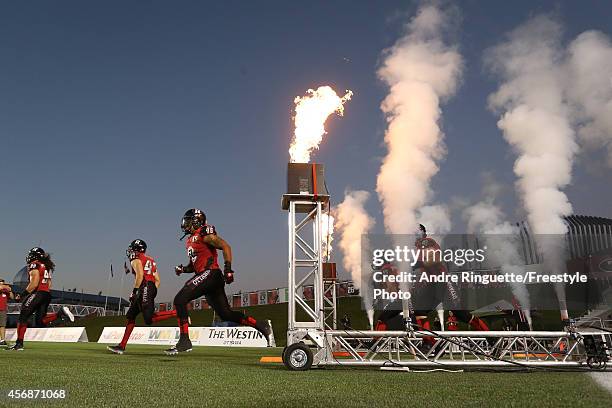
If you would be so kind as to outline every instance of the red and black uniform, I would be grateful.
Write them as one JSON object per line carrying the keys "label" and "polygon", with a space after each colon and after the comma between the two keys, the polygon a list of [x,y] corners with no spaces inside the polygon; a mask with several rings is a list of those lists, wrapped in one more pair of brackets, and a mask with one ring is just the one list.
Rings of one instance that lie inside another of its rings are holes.
{"label": "red and black uniform", "polygon": [[[138,314],[142,313],[145,324],[149,325],[172,317],[176,317],[176,311],[155,312],[155,298],[157,294],[157,290],[155,274],[157,273],[157,267],[154,259],[143,252],[130,251],[128,256],[130,261],[139,260],[143,268],[143,278],[136,295],[130,298],[130,306],[126,314],[127,322],[123,337],[118,347],[121,349],[125,349],[130,336],[135,326],[135,320]],[[135,274],[133,268],[131,273]]]}
{"label": "red and black uniform", "polygon": [[133,252],[130,258],[130,262],[137,259],[141,262],[144,272],[142,281],[138,291],[138,296],[132,299],[128,310],[126,314],[128,321],[134,321],[140,312],[142,312],[145,323],[150,326],[153,322],[153,318],[155,310],[155,298],[157,294],[157,288],[155,284],[155,274],[157,271],[157,267],[153,258],[141,252]]}
{"label": "red and black uniform", "polygon": [[[7,303],[10,296],[11,290],[7,287],[2,287],[0,290],[0,328],[5,328],[7,321],[7,311],[8,307]],[[5,338],[0,338],[0,342],[4,343]]]}
{"label": "red and black uniform", "polygon": [[6,312],[8,308],[8,304],[7,306],[9,295],[10,297],[10,290],[6,288],[2,288],[1,290],[0,288],[0,312]]}
{"label": "red and black uniform", "polygon": [[530,327],[528,322],[527,317],[522,307],[516,298],[513,297],[512,301],[513,309],[505,310],[501,310],[504,314],[504,319],[505,325],[508,330],[529,331]]}
{"label": "red and black uniform", "polygon": [[28,272],[31,273],[33,271],[38,274],[38,285],[33,292],[23,298],[20,315],[18,320],[20,324],[27,324],[28,319],[36,312],[35,327],[43,327],[53,319],[45,319],[49,305],[51,301],[50,287],[52,278],[52,271],[48,269],[44,263],[39,261],[33,261],[28,266]]}
{"label": "red and black uniform", "polygon": [[27,328],[29,318],[36,313],[35,322],[35,327],[45,327],[50,323],[56,321],[59,317],[59,313],[47,313],[48,308],[51,301],[51,296],[50,291],[52,276],[52,272],[42,261],[33,261],[27,266],[30,273],[33,271],[38,274],[38,285],[33,292],[29,294],[22,299],[21,311],[18,319],[17,334],[17,342],[22,344]]}
{"label": "red and black uniform", "polygon": [[186,250],[190,262],[187,269],[194,271],[194,276],[189,279],[175,297],[174,303],[177,314],[181,334],[188,334],[188,314],[187,303],[204,295],[208,303],[222,320],[255,327],[257,321],[241,312],[232,310],[229,305],[224,288],[226,284],[223,273],[219,267],[217,249],[203,240],[207,235],[216,235],[215,226],[205,224],[190,235],[186,242]]}
{"label": "red and black uniform", "polygon": [[[412,289],[412,303],[416,309],[411,311],[415,317],[416,325],[430,331],[431,325],[427,318],[428,313],[435,309],[438,304],[443,303],[448,305],[453,314],[453,322],[456,328],[457,320],[467,323],[475,330],[490,330],[485,322],[477,317],[472,317],[470,313],[464,310],[456,310],[455,308],[459,303],[458,288],[450,283],[446,284],[416,283]],[[420,258],[414,266],[415,271],[421,271],[430,274],[439,274],[447,271],[446,265],[441,260],[441,249],[438,243],[432,238],[425,235],[416,239],[415,248],[420,251]],[[376,330],[386,330],[388,322],[401,312],[400,302],[396,304],[390,304],[380,313],[376,326]],[[424,338],[427,343],[434,344],[434,338],[429,336]],[[387,263],[383,268],[390,268],[392,273],[396,268]]]}

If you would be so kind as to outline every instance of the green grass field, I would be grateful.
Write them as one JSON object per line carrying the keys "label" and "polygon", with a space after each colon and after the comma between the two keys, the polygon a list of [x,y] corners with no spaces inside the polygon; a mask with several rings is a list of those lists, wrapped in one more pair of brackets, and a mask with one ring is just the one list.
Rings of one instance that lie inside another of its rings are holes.
{"label": "green grass field", "polygon": [[[491,406],[610,406],[611,395],[596,385],[588,375],[578,372],[518,372],[418,373],[384,372],[374,369],[327,368],[300,372],[290,372],[281,364],[260,364],[260,356],[280,356],[282,349],[260,349],[196,347],[192,353],[171,358],[164,355],[162,346],[129,346],[124,356],[113,355],[106,351],[106,346],[95,344],[51,344],[30,342],[23,352],[0,351],[1,364],[5,368],[0,385],[3,394],[10,389],[66,389],[69,395],[65,401],[48,402],[44,405],[87,407],[123,407],[128,406],[167,407],[221,406],[226,407],[257,406],[349,406],[353,407],[392,406]],[[246,307],[245,312],[257,318],[272,319],[278,345],[284,345],[287,325],[287,305]],[[105,317],[79,320],[75,325],[86,327],[90,341],[96,342],[104,326],[124,326],[125,317]],[[339,317],[350,314],[354,328],[366,328],[366,320],[358,298],[340,299],[338,306]],[[191,312],[194,326],[206,326],[212,323],[212,311]],[[43,402],[15,402],[0,398],[0,406],[40,406]],[[177,323],[172,319],[161,323],[171,326]],[[551,316],[551,322],[558,318]]]}
{"label": "green grass field", "polygon": [[[342,406],[361,407],[384,406],[492,406],[610,406],[611,396],[601,389],[585,373],[569,372],[498,373],[484,372],[456,373],[417,373],[383,372],[372,369],[318,369],[305,372],[291,372],[279,364],[260,364],[259,357],[265,355],[279,355],[282,349],[228,349],[209,347],[196,347],[190,354],[168,357],[162,354],[163,346],[129,346],[127,353],[121,356],[108,353],[102,344],[61,344],[29,343],[23,352],[0,351],[4,375],[0,387],[4,394],[10,389],[65,389],[69,395],[62,401],[48,402],[44,405],[88,407],[173,407],[218,406],[229,407],[252,406]],[[7,407],[40,406],[43,402],[8,401],[4,396],[0,404]]]}

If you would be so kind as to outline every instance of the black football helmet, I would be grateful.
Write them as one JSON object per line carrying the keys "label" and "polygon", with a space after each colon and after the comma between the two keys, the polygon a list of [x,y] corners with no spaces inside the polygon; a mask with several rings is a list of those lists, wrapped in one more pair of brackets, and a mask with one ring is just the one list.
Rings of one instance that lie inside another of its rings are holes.
{"label": "black football helmet", "polygon": [[185,235],[191,234],[194,231],[206,224],[206,216],[204,212],[196,208],[191,209],[187,210],[182,218],[181,224],[181,228]]}
{"label": "black football helmet", "polygon": [[427,235],[426,227],[422,224],[419,224],[418,232],[417,235],[421,235],[421,237],[425,238]]}
{"label": "black football helmet", "polygon": [[34,261],[41,261],[46,257],[46,253],[42,248],[38,247],[33,247],[35,248],[30,249],[26,257],[26,263],[30,263]]}
{"label": "black football helmet", "polygon": [[131,259],[135,253],[142,253],[146,252],[147,246],[146,242],[144,240],[140,239],[135,239],[137,240],[132,241],[128,247],[126,251],[126,256]]}

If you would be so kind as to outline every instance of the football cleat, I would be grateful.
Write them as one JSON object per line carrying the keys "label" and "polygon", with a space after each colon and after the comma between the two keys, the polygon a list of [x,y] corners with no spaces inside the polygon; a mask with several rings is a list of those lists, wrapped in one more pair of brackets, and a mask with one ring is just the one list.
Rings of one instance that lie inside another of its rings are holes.
{"label": "football cleat", "polygon": [[0,346],[6,346],[9,345],[5,342],[7,341],[2,340],[4,341],[0,341]]}
{"label": "football cleat", "polygon": [[68,307],[64,306],[62,306],[59,311],[59,316],[60,318],[64,318],[64,317],[70,321],[70,322],[74,322],[75,320],[75,318],[73,314],[69,309]]}
{"label": "football cleat", "polygon": [[192,350],[192,344],[189,338],[187,337],[181,337],[178,342],[175,346],[169,349],[165,350],[165,354],[168,355],[176,355],[180,353],[189,352],[193,351]]}
{"label": "football cleat", "polygon": [[124,353],[125,349],[119,345],[115,345],[117,346],[108,346],[107,349],[108,350],[115,354],[117,354],[121,355]]}
{"label": "football cleat", "polygon": [[24,350],[24,347],[22,343],[17,342],[12,346],[6,349],[6,350],[19,351]]}
{"label": "football cleat", "polygon": [[268,347],[271,347],[271,343],[272,331],[270,324],[268,320],[258,320],[255,326],[255,327],[265,338],[267,342]]}

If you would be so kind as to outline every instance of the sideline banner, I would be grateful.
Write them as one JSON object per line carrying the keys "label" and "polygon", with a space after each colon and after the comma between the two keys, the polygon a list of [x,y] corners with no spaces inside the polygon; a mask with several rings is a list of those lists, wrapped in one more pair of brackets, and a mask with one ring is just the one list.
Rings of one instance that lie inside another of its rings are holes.
{"label": "sideline banner", "polygon": [[[267,347],[267,343],[264,337],[256,330],[250,327],[238,326],[240,327],[189,327],[190,338],[194,346],[250,347]],[[173,345],[179,340],[179,331],[178,327],[135,327],[130,336],[128,344],[167,345]],[[118,344],[122,339],[125,327],[105,327],[97,343],[110,344]],[[275,344],[272,340],[272,345],[274,348]]]}
{"label": "sideline banner", "polygon": [[[88,339],[86,331],[84,327],[59,327],[57,328],[28,328],[25,334],[24,341],[58,342],[88,342]],[[16,329],[6,329],[6,339],[9,341],[16,341],[17,337]]]}

